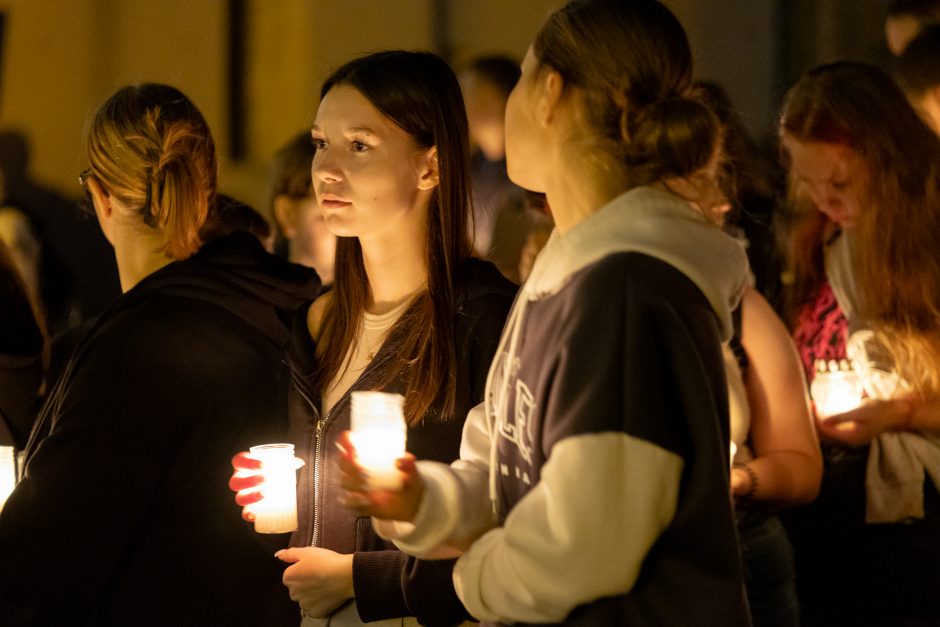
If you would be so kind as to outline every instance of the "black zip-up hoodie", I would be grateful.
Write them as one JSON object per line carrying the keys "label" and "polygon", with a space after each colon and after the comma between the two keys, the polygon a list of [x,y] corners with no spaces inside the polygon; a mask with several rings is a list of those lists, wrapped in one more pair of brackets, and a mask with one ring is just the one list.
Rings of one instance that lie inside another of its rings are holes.
{"label": "black zip-up hoodie", "polygon": [[[394,331],[361,376],[325,416],[319,412],[320,400],[310,387],[304,386],[305,374],[312,371],[315,348],[312,342],[295,344],[294,363],[299,385],[292,387],[291,404],[297,453],[306,460],[298,486],[300,528],[291,539],[291,546],[318,546],[345,554],[354,553],[353,573],[357,610],[363,622],[413,615],[425,625],[453,625],[469,617],[456,595],[451,578],[453,560],[423,561],[410,558],[374,534],[369,518],[360,517],[342,505],[336,445],[339,435],[350,428],[350,392],[357,390],[381,389],[390,392],[404,393],[406,381],[403,374],[391,384],[380,388],[401,338]],[[453,415],[442,415],[436,408],[419,423],[408,428],[407,449],[419,459],[449,462],[458,457],[463,423],[470,409],[483,399],[487,373],[517,287],[501,275],[493,264],[471,258],[462,265],[455,282],[456,306],[454,325],[456,352],[456,397]]]}
{"label": "black zip-up hoodie", "polygon": [[283,567],[272,555],[288,538],[260,536],[243,520],[227,486],[232,455],[253,445],[287,439],[286,386],[290,379],[286,356],[294,318],[303,315],[321,286],[314,272],[268,255],[253,236],[239,232],[209,242],[191,259],[173,263],[147,277],[108,308],[81,343],[42,411],[28,446],[25,475],[0,516],[0,625],[271,625],[296,623],[298,612],[281,583]]}

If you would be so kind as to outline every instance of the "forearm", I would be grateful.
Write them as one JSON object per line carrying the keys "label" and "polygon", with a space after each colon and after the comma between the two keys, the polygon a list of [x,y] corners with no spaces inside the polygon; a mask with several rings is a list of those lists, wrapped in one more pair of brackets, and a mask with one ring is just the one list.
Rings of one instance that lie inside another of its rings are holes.
{"label": "forearm", "polygon": [[770,509],[784,508],[808,503],[815,499],[818,493],[822,474],[822,464],[819,456],[797,451],[773,451],[757,457],[745,464],[746,468],[736,466],[732,469],[733,481],[738,478],[742,483],[735,487],[734,494],[736,499]]}
{"label": "forearm", "polygon": [[934,400],[921,403],[909,403],[897,421],[898,426],[898,430],[914,430],[921,431],[935,435],[940,435],[940,400]]}
{"label": "forearm", "polygon": [[424,485],[422,501],[412,523],[399,523],[373,519],[374,528],[380,536],[393,541],[401,550],[418,557],[433,559],[443,559],[455,557],[472,544],[474,540],[496,524],[489,499],[486,469],[459,461],[452,466],[431,462],[419,462],[418,466]]}

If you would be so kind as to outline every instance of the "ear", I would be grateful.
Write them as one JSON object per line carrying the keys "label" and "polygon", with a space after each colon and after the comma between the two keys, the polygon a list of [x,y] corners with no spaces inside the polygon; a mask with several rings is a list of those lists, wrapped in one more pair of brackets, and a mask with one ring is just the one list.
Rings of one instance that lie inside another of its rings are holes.
{"label": "ear", "polygon": [[296,216],[297,210],[296,203],[289,197],[283,194],[279,194],[274,198],[273,205],[274,218],[278,228],[285,238],[289,240],[296,236]]}
{"label": "ear", "polygon": [[544,68],[536,79],[537,83],[536,121],[543,127],[547,127],[554,119],[561,103],[565,87],[563,78],[557,71],[550,68]]}
{"label": "ear", "polygon": [[88,189],[91,195],[95,213],[101,229],[107,240],[113,244],[111,231],[112,219],[114,215],[114,209],[111,195],[106,192],[95,177],[90,177],[87,182]]}
{"label": "ear", "polygon": [[433,146],[421,156],[419,164],[419,172],[418,189],[426,191],[431,190],[438,186],[440,182],[440,173],[437,146]]}

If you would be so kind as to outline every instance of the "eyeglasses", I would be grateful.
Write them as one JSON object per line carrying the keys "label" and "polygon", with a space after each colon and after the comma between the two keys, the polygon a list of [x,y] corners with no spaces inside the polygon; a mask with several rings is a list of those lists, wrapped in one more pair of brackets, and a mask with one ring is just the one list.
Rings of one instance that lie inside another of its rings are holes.
{"label": "eyeglasses", "polygon": [[82,171],[78,176],[79,182],[84,192],[85,197],[79,204],[82,209],[90,214],[94,214],[94,209],[93,200],[87,181],[94,175],[92,170],[89,168]]}

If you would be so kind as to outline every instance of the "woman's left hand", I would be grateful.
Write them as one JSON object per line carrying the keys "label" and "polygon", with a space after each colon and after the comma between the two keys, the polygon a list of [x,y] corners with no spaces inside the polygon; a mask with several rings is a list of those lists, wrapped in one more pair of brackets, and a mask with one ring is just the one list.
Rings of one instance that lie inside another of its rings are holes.
{"label": "woman's left hand", "polygon": [[914,409],[913,400],[905,398],[882,400],[869,399],[857,408],[844,413],[822,418],[817,417],[816,422],[820,434],[823,438],[841,443],[853,447],[860,447],[868,444],[881,433],[892,431],[906,430]]}
{"label": "woman's left hand", "polygon": [[321,618],[328,616],[354,595],[352,570],[353,554],[345,555],[326,549],[314,547],[301,547],[281,550],[274,555],[281,560],[293,564],[284,571],[283,582],[289,590],[291,599],[298,603],[306,616]]}

